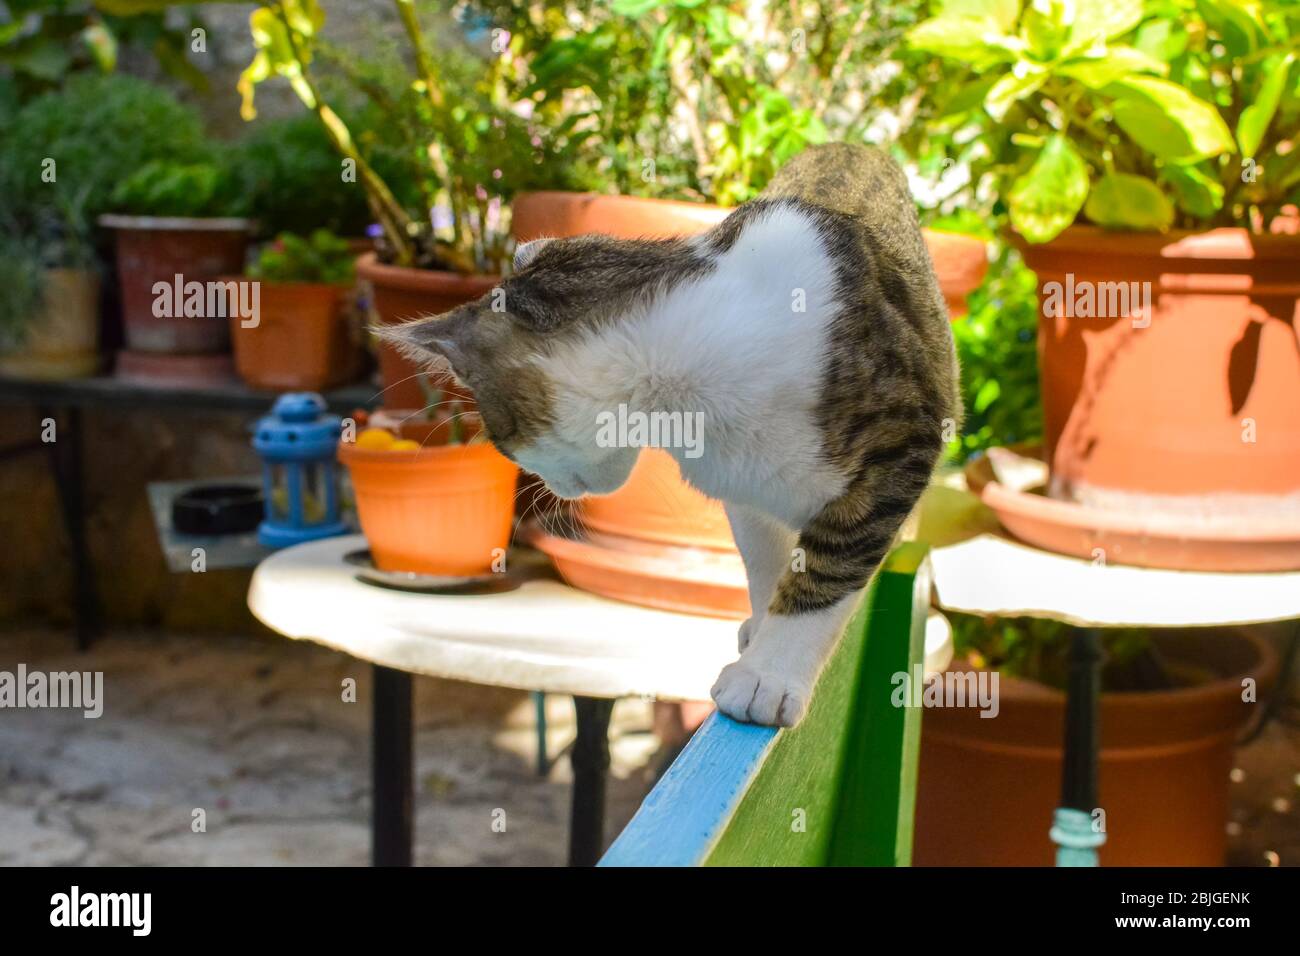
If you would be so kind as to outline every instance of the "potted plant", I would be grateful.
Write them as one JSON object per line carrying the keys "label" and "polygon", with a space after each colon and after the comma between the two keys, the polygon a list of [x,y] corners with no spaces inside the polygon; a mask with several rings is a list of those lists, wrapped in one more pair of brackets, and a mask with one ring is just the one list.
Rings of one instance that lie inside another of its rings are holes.
{"label": "potted plant", "polygon": [[304,237],[283,233],[263,248],[247,271],[247,278],[258,285],[258,315],[252,320],[233,314],[228,319],[236,367],[240,376],[252,387],[285,391],[320,391],[346,382],[356,373],[359,343],[350,319],[349,299],[354,277],[354,258],[348,242],[321,228]]}
{"label": "potted plant", "polygon": [[[203,157],[206,142],[197,113],[163,89],[129,76],[82,74],[71,77],[57,89],[34,97],[5,120],[5,162],[0,164],[0,217],[12,237],[24,239],[28,275],[36,275],[30,263],[39,261],[42,266],[71,266],[79,271],[76,278],[63,273],[52,281],[48,302],[63,298],[67,304],[45,314],[63,316],[66,323],[79,314],[80,330],[75,334],[78,346],[58,345],[57,350],[93,351],[99,335],[98,322],[92,318],[92,279],[80,269],[91,264],[98,246],[90,228],[100,214],[110,210],[113,189],[152,159],[191,163]],[[69,361],[81,371],[95,364],[85,355]],[[32,309],[18,309],[15,300],[12,313],[32,318]],[[37,333],[34,343],[44,351],[42,335]]]}
{"label": "potted plant", "polygon": [[[358,261],[358,276],[372,286],[374,307],[381,322],[395,322],[430,313],[440,313],[480,296],[495,286],[506,261],[509,236],[502,203],[539,176],[538,167],[553,168],[562,160],[546,155],[513,80],[514,58],[509,47],[486,56],[450,46],[434,49],[410,0],[393,0],[414,68],[413,74],[404,64],[370,63],[341,54],[320,37],[325,18],[316,0],[277,0],[253,12],[250,22],[257,55],[239,79],[245,119],[254,118],[254,87],[271,76],[285,77],[306,107],[313,112],[364,191],[377,227],[377,252]],[[384,124],[403,149],[416,198],[400,194],[381,173],[348,124],[325,98],[315,74],[322,63],[362,91],[384,118]],[[389,345],[381,342],[379,356],[387,404],[410,406],[421,400],[413,365]]]}
{"label": "potted plant", "polygon": [[[1188,566],[1230,571],[1242,566],[1230,539],[1258,539],[1271,549],[1275,568],[1300,566],[1300,353],[1295,326],[1300,297],[1300,246],[1294,206],[1300,198],[1300,158],[1294,134],[1300,121],[1299,11],[1292,5],[1196,3],[1186,0],[1020,4],[979,0],[945,7],[910,33],[913,46],[968,69],[962,89],[947,103],[947,125],[972,127],[980,134],[969,143],[973,183],[993,183],[1027,264],[1038,274],[1041,305],[1039,347],[1050,496],[1088,511],[1083,524],[1107,524],[1133,537],[1162,515],[1172,527],[1152,533],[1200,535],[1185,548]],[[1091,542],[1057,503],[1022,494],[1022,535],[1061,548],[1063,539]]]}
{"label": "potted plant", "polygon": [[198,354],[227,352],[229,341],[227,312],[235,310],[235,304],[209,296],[208,284],[223,276],[241,272],[253,222],[241,215],[247,209],[233,173],[218,153],[218,158],[190,163],[159,159],[146,163],[118,184],[110,199],[114,213],[101,216],[98,222],[114,231],[118,275],[121,291],[127,348],[141,353]]}
{"label": "potted plant", "polygon": [[79,210],[68,209],[57,215],[38,216],[35,228],[21,227],[16,219],[6,225],[4,238],[0,239],[0,287],[6,291],[0,304],[0,372],[14,377],[56,379],[93,375],[98,369],[100,274],[88,227]]}
{"label": "potted plant", "polygon": [[[1278,658],[1269,642],[1246,629],[1210,628],[1180,631],[1110,630],[1103,632],[1106,657],[1102,672],[1097,824],[1108,836],[1099,856],[1103,865],[1222,866],[1225,858],[1229,778],[1236,741],[1246,724],[1256,717],[1277,674]],[[913,862],[917,865],[1052,865],[1054,849],[1048,834],[1060,795],[1065,717],[1065,684],[1072,627],[1052,621],[1025,618],[996,622],[960,615],[953,619],[957,659],[944,679],[994,671],[999,675],[996,718],[985,718],[978,707],[935,706],[926,708],[919,773]]]}
{"label": "potted plant", "polygon": [[[350,472],[359,519],[376,566],[381,570],[464,578],[502,571],[513,524],[513,502],[518,469],[485,439],[476,415],[455,404],[427,412],[376,414],[354,440],[339,445],[339,459]],[[414,420],[420,416],[430,428],[425,432]],[[399,436],[424,433],[423,440]]]}
{"label": "potted plant", "polygon": [[[886,55],[899,34],[888,12],[872,36],[854,27],[847,3],[825,3],[829,33],[821,51],[773,64],[761,57],[736,58],[734,51],[745,43],[764,42],[779,50],[803,23],[800,13],[786,8],[740,13],[729,3],[672,4],[627,0],[571,18],[561,33],[529,7],[514,12],[511,27],[521,39],[535,95],[595,127],[578,152],[619,195],[552,190],[522,193],[512,204],[512,230],[517,241],[598,232],[625,238],[682,236],[703,232],[725,219],[729,207],[754,197],[788,159],[817,142],[860,136],[866,117],[898,92],[877,89],[847,67],[850,56]],[[723,507],[685,485],[670,454],[646,448],[625,486],[611,495],[584,499],[581,512],[588,528],[625,540],[735,551]],[[965,296],[980,284],[987,266],[985,243],[969,237],[927,230],[926,237],[942,290],[955,319],[965,311]],[[691,148],[674,148],[673,132],[685,134]],[[858,103],[852,110],[838,105],[848,98]],[[682,130],[673,130],[672,118],[681,118]],[[727,600],[726,612],[736,613],[735,602]]]}

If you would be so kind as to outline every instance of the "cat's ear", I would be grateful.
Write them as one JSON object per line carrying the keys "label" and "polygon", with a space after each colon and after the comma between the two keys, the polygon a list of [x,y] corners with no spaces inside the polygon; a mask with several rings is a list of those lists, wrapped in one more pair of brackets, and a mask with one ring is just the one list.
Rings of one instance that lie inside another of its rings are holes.
{"label": "cat's ear", "polygon": [[553,331],[563,324],[566,313],[550,292],[548,284],[540,282],[533,275],[511,276],[501,285],[504,292],[506,310],[516,323],[534,332],[545,333]]}
{"label": "cat's ear", "polygon": [[408,358],[421,365],[439,366],[445,363],[454,371],[463,370],[466,358],[464,340],[467,330],[467,323],[457,310],[444,316],[424,317],[398,324],[372,326],[372,330],[378,338],[391,344]]}
{"label": "cat's ear", "polygon": [[554,240],[546,237],[528,241],[517,245],[513,258],[513,270],[518,272],[530,264],[543,247]]}

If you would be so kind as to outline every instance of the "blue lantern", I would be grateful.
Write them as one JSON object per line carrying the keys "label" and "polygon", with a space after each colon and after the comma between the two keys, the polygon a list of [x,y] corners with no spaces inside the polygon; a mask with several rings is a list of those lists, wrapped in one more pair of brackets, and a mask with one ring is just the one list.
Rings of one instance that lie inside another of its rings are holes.
{"label": "blue lantern", "polygon": [[339,518],[338,468],[335,455],[341,432],[341,418],[326,413],[325,401],[315,393],[287,393],[277,399],[269,415],[260,419],[255,426],[253,446],[263,462],[265,519],[258,528],[258,539],[265,547],[278,548],[316,539],[347,533],[348,528]]}

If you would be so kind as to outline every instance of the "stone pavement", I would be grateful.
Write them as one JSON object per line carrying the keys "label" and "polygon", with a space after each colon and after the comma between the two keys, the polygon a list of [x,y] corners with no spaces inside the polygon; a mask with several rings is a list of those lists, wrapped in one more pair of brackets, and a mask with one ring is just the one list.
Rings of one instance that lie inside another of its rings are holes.
{"label": "stone pavement", "polygon": [[[0,634],[0,671],[13,672],[21,661],[34,671],[103,670],[104,716],[86,720],[78,710],[0,709],[0,865],[366,864],[369,851],[369,668],[333,651],[281,638],[166,636],[155,633],[119,633],[103,639],[86,655],[76,654],[63,632],[35,629]],[[423,678],[416,681],[417,862],[422,865],[559,865],[564,863],[570,790],[568,761],[561,756],[544,779],[536,775],[532,700],[523,693]],[[1300,865],[1300,728],[1276,723],[1239,755],[1232,785],[1229,862],[1239,865]],[[608,834],[616,834],[635,811],[659,760],[647,702],[620,701],[614,712]],[[573,738],[572,702],[559,696],[547,698],[552,755]],[[357,681],[356,703],[343,702],[342,685],[349,676]],[[196,809],[206,816],[206,832],[191,829]],[[505,832],[492,828],[504,810]]]}
{"label": "stone pavement", "polygon": [[[0,669],[104,671],[104,716],[87,720],[79,710],[0,709],[0,865],[366,864],[369,856],[369,667],[326,649],[284,639],[113,634],[82,656],[74,652],[66,635],[45,629],[0,634]],[[532,699],[523,693],[422,678],[416,684],[417,862],[422,865],[561,865],[565,857],[569,795],[569,762],[561,756],[544,779],[536,774]],[[608,828],[612,836],[631,817],[649,784],[654,749],[649,703],[622,700],[615,709]],[[573,738],[572,701],[556,696],[547,699],[552,756]],[[356,679],[356,703],[343,702],[343,680]],[[206,816],[206,833],[191,829],[197,808]],[[493,831],[494,811],[504,811],[505,832]]]}

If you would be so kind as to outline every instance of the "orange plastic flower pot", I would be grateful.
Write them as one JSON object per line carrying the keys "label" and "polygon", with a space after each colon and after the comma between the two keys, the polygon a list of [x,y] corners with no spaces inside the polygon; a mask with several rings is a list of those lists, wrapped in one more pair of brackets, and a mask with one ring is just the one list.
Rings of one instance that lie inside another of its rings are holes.
{"label": "orange plastic flower pot", "polygon": [[350,470],[360,522],[376,566],[384,571],[402,571],[443,576],[470,576],[488,573],[509,544],[513,514],[513,500],[518,468],[488,444],[431,447],[418,451],[366,450],[347,443],[339,445],[339,460]]}

